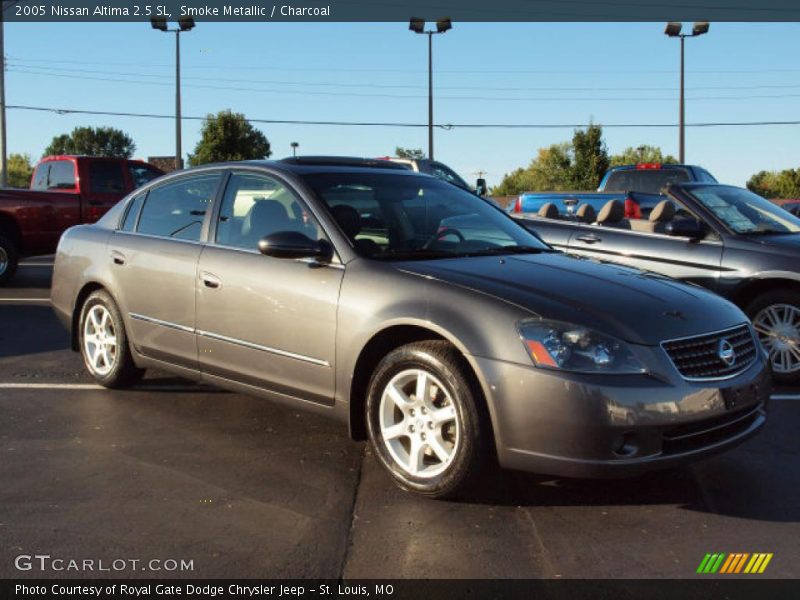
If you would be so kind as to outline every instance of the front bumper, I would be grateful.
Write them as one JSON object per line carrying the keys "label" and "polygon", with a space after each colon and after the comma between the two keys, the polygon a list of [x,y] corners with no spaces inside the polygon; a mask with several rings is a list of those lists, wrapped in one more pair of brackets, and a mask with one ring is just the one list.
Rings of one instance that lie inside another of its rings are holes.
{"label": "front bumper", "polygon": [[747,370],[728,380],[712,382],[690,382],[679,377],[625,376],[588,376],[553,372],[516,364],[474,357],[482,377],[492,419],[499,464],[506,468],[567,477],[621,477],[638,475],[651,470],[670,467],[717,453],[743,442],[764,426],[771,388],[771,380],[766,361],[760,356]]}

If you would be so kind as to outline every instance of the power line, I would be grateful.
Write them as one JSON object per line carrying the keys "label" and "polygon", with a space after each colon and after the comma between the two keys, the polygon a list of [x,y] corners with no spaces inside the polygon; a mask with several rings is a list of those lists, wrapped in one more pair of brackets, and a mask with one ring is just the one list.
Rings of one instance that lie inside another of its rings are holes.
{"label": "power line", "polygon": [[[437,74],[485,74],[489,71],[494,74],[547,74],[551,75],[566,74],[618,73],[627,75],[648,74],[673,74],[675,69],[639,69],[631,68],[609,69],[546,69],[524,70],[516,69],[502,70],[486,67],[484,68],[451,70],[445,69],[437,69]],[[363,72],[386,73],[408,73],[418,75],[419,69],[361,68],[327,67],[278,67],[266,65],[223,65],[207,64],[203,65],[182,65],[182,68],[206,70],[215,69],[227,71],[236,70],[290,72]],[[60,59],[39,59],[8,56],[10,60],[51,64],[69,64],[142,67],[142,63],[97,61],[87,61]],[[760,68],[756,69],[698,70],[687,70],[687,74],[748,74],[771,73],[799,73],[800,68]],[[147,68],[167,68],[174,69],[174,64],[147,63]]]}
{"label": "power line", "polygon": [[[676,101],[675,97],[639,97],[635,96],[601,97],[574,96],[548,97],[471,96],[470,96],[438,95],[441,100],[491,101],[502,102],[567,102],[582,101],[601,102],[610,101],[617,102]],[[428,97],[423,95],[405,95],[382,93],[333,92],[292,90],[269,88],[238,87],[226,85],[188,84],[184,87],[199,89],[212,89],[228,91],[243,91],[261,93],[289,95],[349,97],[382,98],[402,100],[423,99]],[[109,82],[172,87],[171,83],[106,77],[94,77],[87,75],[73,75],[45,72],[16,68],[8,68],[6,72],[51,77]],[[693,96],[687,99],[694,101],[716,101],[799,98],[800,94],[759,94],[754,95],[726,96]]]}
{"label": "power line", "polygon": [[[246,118],[252,123],[327,126],[347,126],[425,128],[428,123],[342,121],[324,120],[287,120],[256,118]],[[8,109],[55,113],[60,115],[77,114],[142,118],[167,119],[174,119],[174,115],[65,108],[43,107],[23,105],[7,105]],[[572,129],[588,127],[592,123],[570,124],[524,123],[457,123],[453,124],[438,124],[434,126],[446,130],[455,129],[486,128],[509,129]],[[800,125],[800,121],[750,121],[748,122],[708,122],[688,123],[685,127],[696,127],[700,128],[711,127],[754,126],[781,126]],[[600,125],[604,128],[674,128],[679,125],[672,123],[611,123]],[[206,116],[182,116],[182,120],[205,120]]]}
{"label": "power line", "polygon": [[[318,82],[300,81],[243,79],[239,78],[184,76],[182,80],[279,85],[342,88],[409,89],[428,89],[425,85],[360,83]],[[142,77],[169,80],[171,86],[174,75],[89,69],[51,68],[27,65],[16,62],[9,62],[7,67],[23,69],[18,72],[60,75],[64,72],[73,73],[85,73],[126,77]],[[651,87],[643,86],[631,87],[617,86],[609,87],[587,86],[552,87],[514,87],[492,86],[491,90],[500,92],[513,91],[661,91],[673,91],[675,86]],[[692,86],[693,91],[734,91],[758,89],[800,89],[800,84],[779,84],[777,85],[716,86]],[[442,90],[474,90],[476,86],[455,86],[441,85],[436,88]]]}

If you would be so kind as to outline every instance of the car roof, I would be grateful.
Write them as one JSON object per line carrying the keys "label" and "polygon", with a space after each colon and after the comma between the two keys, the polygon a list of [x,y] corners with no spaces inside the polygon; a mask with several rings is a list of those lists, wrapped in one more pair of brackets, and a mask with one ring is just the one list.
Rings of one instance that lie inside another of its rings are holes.
{"label": "car roof", "polygon": [[677,169],[690,169],[701,168],[693,165],[666,163],[643,163],[649,165],[653,165],[658,164],[658,167],[649,166],[647,167],[642,167],[638,164],[633,164],[616,166],[611,168],[610,171],[625,171],[629,170],[650,171]]}
{"label": "car roof", "polygon": [[[401,165],[384,160],[342,156],[304,156],[302,157],[289,157],[277,160],[253,160],[224,162],[201,165],[196,169],[219,168],[234,168],[238,166],[265,167],[278,171],[296,174],[345,172],[384,172],[394,174],[417,176],[421,175]],[[195,169],[191,168],[181,172],[185,173]]]}

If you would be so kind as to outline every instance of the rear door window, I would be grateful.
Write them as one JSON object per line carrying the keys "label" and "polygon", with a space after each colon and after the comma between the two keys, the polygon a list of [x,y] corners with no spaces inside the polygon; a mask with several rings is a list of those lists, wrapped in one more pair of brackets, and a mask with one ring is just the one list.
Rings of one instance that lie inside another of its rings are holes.
{"label": "rear door window", "polygon": [[218,172],[200,174],[164,184],[149,190],[138,224],[137,232],[156,236],[193,241],[199,241],[205,216],[210,207],[222,175]]}
{"label": "rear door window", "polygon": [[146,192],[133,198],[129,203],[126,214],[120,229],[123,231],[131,232],[135,230],[136,224],[138,220],[141,209],[147,194]]}
{"label": "rear door window", "polygon": [[64,160],[50,162],[47,190],[70,190],[75,188],[76,183],[74,163]]}
{"label": "rear door window", "polygon": [[93,193],[102,194],[121,194],[125,192],[125,182],[121,163],[114,161],[94,161],[90,163],[89,176],[89,191]]}

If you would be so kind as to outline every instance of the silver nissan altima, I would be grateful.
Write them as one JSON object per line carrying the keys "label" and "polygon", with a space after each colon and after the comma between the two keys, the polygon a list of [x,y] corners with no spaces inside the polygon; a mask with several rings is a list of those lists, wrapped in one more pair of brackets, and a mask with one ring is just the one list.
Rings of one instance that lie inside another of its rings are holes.
{"label": "silver nissan altima", "polygon": [[700,458],[742,442],[763,426],[771,384],[765,356],[745,315],[732,304],[704,290],[649,273],[558,253],[490,203],[453,185],[379,161],[339,158],[305,158],[212,165],[169,174],[133,192],[95,224],[71,228],[61,239],[55,264],[51,301],[95,381],[116,389],[134,385],[149,367],[326,414],[347,424],[354,439],[369,439],[380,462],[400,487],[434,497],[452,496],[465,489],[486,464],[564,476],[631,475]]}

